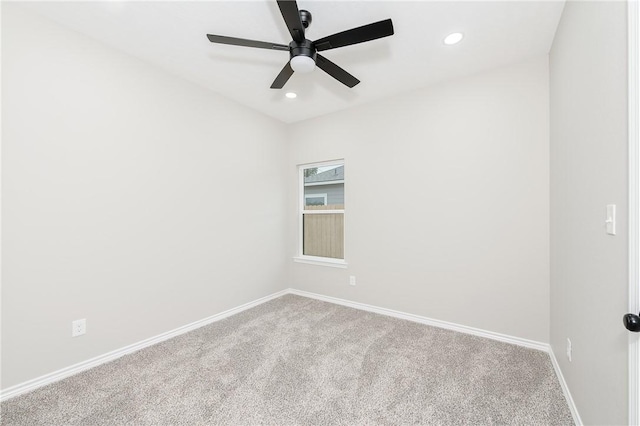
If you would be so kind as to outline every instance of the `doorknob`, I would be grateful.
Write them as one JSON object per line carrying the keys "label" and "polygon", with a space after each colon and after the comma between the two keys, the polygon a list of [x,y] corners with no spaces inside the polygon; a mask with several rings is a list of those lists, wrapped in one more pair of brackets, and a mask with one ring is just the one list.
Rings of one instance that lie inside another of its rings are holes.
{"label": "doorknob", "polygon": [[623,323],[626,329],[633,332],[640,332],[640,316],[634,314],[628,313],[623,316]]}

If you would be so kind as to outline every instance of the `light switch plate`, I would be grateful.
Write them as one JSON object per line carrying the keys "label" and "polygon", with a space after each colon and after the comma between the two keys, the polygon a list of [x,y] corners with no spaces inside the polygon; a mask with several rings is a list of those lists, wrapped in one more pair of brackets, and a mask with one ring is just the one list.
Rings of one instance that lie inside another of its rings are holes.
{"label": "light switch plate", "polygon": [[606,228],[607,234],[612,235],[616,235],[616,204],[611,204],[606,206]]}

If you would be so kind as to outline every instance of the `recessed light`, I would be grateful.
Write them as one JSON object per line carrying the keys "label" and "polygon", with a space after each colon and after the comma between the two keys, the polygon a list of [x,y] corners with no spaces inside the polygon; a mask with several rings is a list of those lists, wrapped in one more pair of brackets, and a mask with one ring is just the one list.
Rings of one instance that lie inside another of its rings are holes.
{"label": "recessed light", "polygon": [[297,94],[293,92],[287,92],[285,95],[287,98],[292,99],[296,98],[297,96]]}
{"label": "recessed light", "polygon": [[444,39],[444,43],[447,45],[453,45],[459,43],[463,38],[464,37],[462,33],[453,33],[449,35]]}

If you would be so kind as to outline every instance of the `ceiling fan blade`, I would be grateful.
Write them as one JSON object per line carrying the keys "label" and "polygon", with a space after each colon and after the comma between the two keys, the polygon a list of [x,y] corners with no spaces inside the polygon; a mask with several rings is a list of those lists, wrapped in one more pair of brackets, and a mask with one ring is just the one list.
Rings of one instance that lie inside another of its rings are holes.
{"label": "ceiling fan blade", "polygon": [[295,0],[276,0],[286,25],[294,41],[301,42],[305,40],[305,34],[304,27],[301,20],[299,11]]}
{"label": "ceiling fan blade", "polygon": [[294,72],[294,71],[291,67],[288,61],[270,87],[272,89],[281,89],[286,83]]}
{"label": "ceiling fan blade", "polygon": [[248,47],[261,48],[274,50],[289,51],[289,46],[281,44],[259,41],[224,36],[207,34],[207,37],[211,42],[216,43]]}
{"label": "ceiling fan blade", "polygon": [[325,37],[315,41],[314,44],[317,50],[320,51],[337,48],[364,42],[392,35],[394,34],[393,26],[391,19],[384,20],[348,30]]}
{"label": "ceiling fan blade", "polygon": [[347,86],[351,88],[361,82],[356,78],[337,65],[321,55],[317,53],[316,58],[316,65],[327,73],[334,78]]}

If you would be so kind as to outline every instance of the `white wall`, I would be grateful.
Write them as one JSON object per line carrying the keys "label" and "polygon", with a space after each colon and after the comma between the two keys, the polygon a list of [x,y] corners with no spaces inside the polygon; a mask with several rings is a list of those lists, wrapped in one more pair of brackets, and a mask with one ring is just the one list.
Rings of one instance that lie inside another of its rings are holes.
{"label": "white wall", "polygon": [[[283,125],[96,42],[22,10],[18,5],[4,2],[2,13],[2,166],[3,170],[2,389],[195,321],[285,288],[286,228],[286,133]],[[88,334],[78,338],[70,338],[71,320],[87,318]]]}
{"label": "white wall", "polygon": [[[395,97],[354,109],[336,113],[290,126],[289,188],[291,212],[296,208],[296,164],[344,158],[346,182],[346,270],[290,262],[290,282],[294,288],[379,306],[537,341],[549,342],[549,228],[548,61],[543,58]],[[289,230],[290,257],[295,256],[297,218],[291,214]],[[348,275],[356,275],[358,285],[354,287],[348,285]]]}
{"label": "white wall", "polygon": [[[571,1],[566,4],[550,55],[551,167],[551,344],[584,424],[627,424],[627,332],[622,325],[622,316],[627,310],[628,297],[627,270],[627,49],[627,19],[625,2],[593,2]],[[617,204],[617,236],[606,235],[604,223],[607,204]],[[572,339],[573,361],[568,363],[565,352],[567,338]]]}

